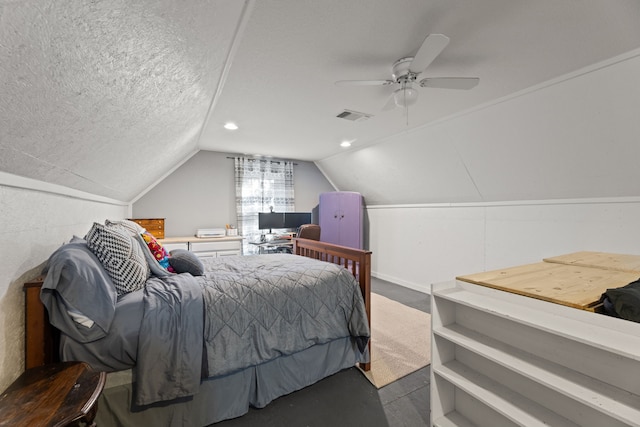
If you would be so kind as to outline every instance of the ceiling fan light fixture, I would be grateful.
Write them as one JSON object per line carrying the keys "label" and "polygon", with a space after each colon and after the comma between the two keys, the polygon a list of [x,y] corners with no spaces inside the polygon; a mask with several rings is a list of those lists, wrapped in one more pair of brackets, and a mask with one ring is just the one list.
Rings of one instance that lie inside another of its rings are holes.
{"label": "ceiling fan light fixture", "polygon": [[405,87],[399,89],[395,91],[393,95],[394,102],[398,108],[399,107],[405,108],[414,105],[417,101],[418,95],[418,91],[411,87]]}

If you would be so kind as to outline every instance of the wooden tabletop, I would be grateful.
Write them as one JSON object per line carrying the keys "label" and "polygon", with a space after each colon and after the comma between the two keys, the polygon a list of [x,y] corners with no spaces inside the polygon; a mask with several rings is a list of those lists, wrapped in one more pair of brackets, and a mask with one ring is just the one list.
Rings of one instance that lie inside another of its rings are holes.
{"label": "wooden tabletop", "polygon": [[640,278],[640,255],[620,254],[598,252],[582,251],[564,255],[548,258],[544,258],[543,261],[553,263],[600,268],[610,270],[622,271],[636,273]]}
{"label": "wooden tabletop", "polygon": [[0,397],[0,426],[65,426],[74,421],[85,418],[91,423],[95,415],[96,403],[105,383],[106,373],[94,371],[86,363],[78,362],[64,362],[27,369]]}
{"label": "wooden tabletop", "polygon": [[456,277],[460,280],[518,294],[585,310],[594,311],[599,304],[602,294],[608,289],[622,287],[640,278],[640,256],[585,251],[548,258],[542,262]]}

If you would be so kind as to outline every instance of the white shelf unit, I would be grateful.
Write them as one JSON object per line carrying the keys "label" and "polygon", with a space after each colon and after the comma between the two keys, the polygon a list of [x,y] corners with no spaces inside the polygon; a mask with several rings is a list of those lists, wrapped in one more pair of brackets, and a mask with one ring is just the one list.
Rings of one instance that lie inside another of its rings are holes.
{"label": "white shelf unit", "polygon": [[597,314],[460,281],[432,285],[432,312],[431,425],[441,427],[464,426],[595,426],[640,426],[640,324]]}

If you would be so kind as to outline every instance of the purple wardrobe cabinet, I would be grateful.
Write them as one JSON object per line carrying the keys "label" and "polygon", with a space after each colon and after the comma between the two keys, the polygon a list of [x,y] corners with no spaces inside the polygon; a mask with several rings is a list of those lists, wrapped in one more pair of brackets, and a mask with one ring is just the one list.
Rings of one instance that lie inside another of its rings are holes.
{"label": "purple wardrobe cabinet", "polygon": [[363,198],[360,193],[352,192],[326,192],[319,195],[319,223],[321,230],[321,235],[320,240],[326,242],[359,249],[363,249],[363,215],[364,209],[363,204]]}

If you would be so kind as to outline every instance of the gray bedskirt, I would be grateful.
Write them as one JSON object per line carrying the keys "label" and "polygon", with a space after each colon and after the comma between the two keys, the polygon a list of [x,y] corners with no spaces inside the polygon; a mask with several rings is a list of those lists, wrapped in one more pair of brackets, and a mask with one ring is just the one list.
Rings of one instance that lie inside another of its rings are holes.
{"label": "gray bedskirt", "polygon": [[369,360],[369,353],[361,354],[353,338],[345,337],[287,356],[280,357],[257,366],[253,366],[231,374],[204,380],[198,393],[192,397],[141,407],[132,407],[132,401],[134,382],[122,383],[121,378],[132,378],[129,372],[109,374],[107,384],[99,400],[96,421],[100,427],[120,426],[125,427],[136,427],[148,425],[159,426],[205,426],[223,420],[238,417],[248,412],[250,406],[261,408],[276,398],[301,389],[339,371]]}

